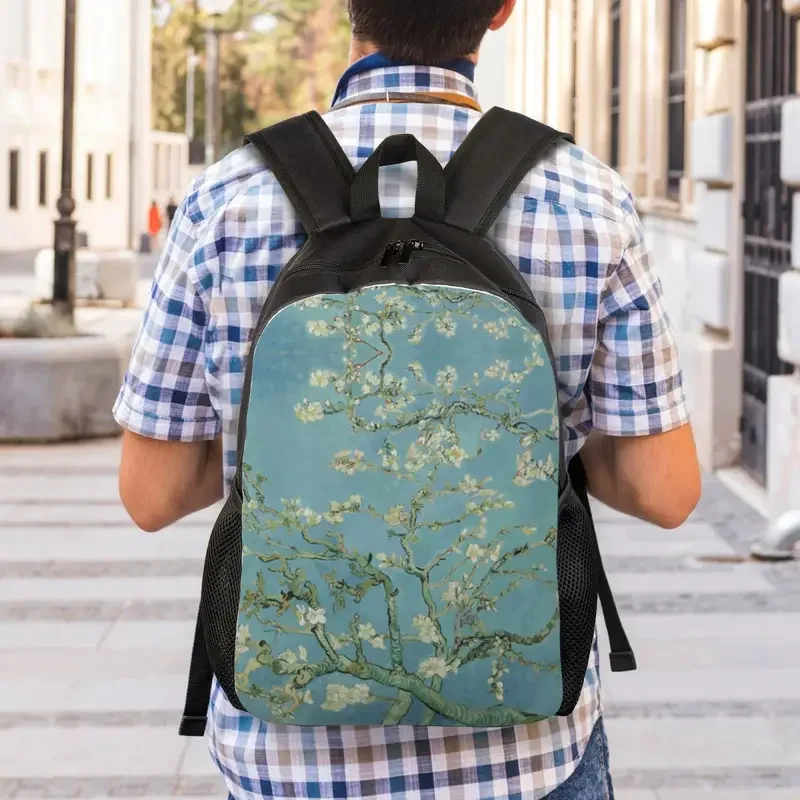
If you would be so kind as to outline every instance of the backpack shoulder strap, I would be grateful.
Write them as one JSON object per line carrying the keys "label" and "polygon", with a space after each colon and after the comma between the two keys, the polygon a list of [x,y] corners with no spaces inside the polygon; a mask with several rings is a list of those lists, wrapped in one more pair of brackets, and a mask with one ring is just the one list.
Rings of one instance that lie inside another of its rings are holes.
{"label": "backpack shoulder strap", "polygon": [[314,111],[281,122],[245,137],[245,142],[254,146],[273,173],[291,202],[309,235],[314,234],[350,221],[350,186],[355,175],[355,170],[336,139],[320,115]]}
{"label": "backpack shoulder strap", "polygon": [[524,115],[494,107],[480,119],[445,168],[448,204],[445,220],[448,224],[482,235],[487,233],[527,173],[561,140],[575,142],[569,134],[557,131]]}

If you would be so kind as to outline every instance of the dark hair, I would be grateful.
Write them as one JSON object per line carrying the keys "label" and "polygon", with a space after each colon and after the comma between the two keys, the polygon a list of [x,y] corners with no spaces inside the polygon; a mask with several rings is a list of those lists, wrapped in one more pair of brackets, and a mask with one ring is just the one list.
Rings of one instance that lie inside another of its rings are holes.
{"label": "dark hair", "polygon": [[372,43],[389,57],[422,65],[433,65],[470,54],[477,50],[492,20],[502,7],[504,0],[349,0],[349,7],[354,36],[357,40]]}

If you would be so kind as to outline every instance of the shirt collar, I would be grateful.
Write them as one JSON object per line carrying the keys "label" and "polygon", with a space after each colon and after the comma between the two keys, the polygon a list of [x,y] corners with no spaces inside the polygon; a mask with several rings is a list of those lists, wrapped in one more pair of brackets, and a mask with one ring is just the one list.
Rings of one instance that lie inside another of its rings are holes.
{"label": "shirt collar", "polygon": [[421,94],[437,92],[463,96],[474,101],[478,99],[474,83],[475,64],[463,58],[437,67],[423,66],[393,61],[378,53],[361,59],[350,66],[345,72],[339,82],[333,102],[333,109],[343,102],[351,102],[356,99],[365,101],[387,99],[393,94]]}

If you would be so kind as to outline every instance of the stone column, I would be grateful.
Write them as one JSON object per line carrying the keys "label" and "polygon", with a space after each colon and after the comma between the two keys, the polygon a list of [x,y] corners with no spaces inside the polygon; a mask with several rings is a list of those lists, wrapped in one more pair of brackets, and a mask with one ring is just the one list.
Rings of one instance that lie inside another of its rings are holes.
{"label": "stone column", "polygon": [[698,242],[701,247],[694,255],[689,267],[693,316],[702,324],[699,333],[693,337],[688,360],[693,368],[691,379],[694,390],[692,408],[699,455],[704,467],[713,469],[734,464],[740,452],[739,423],[742,405],[742,229],[740,213],[743,164],[745,62],[742,56],[746,6],[738,0],[702,0],[694,5],[696,42],[705,71],[704,108],[691,125],[690,177],[704,186],[698,202]]}
{"label": "stone column", "polygon": [[610,120],[611,48],[609,0],[578,0],[578,39],[576,84],[577,96],[577,112],[576,139],[581,146],[603,161],[608,162],[610,155]]}

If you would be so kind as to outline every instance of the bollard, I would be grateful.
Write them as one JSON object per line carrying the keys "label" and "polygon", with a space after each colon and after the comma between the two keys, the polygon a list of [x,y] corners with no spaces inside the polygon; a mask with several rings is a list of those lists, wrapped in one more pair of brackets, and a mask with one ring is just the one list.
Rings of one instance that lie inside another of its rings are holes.
{"label": "bollard", "polygon": [[767,532],[761,540],[752,546],[751,553],[753,557],[760,560],[774,561],[793,560],[796,556],[796,546],[800,541],[800,510],[793,510],[782,515],[770,526]]}

